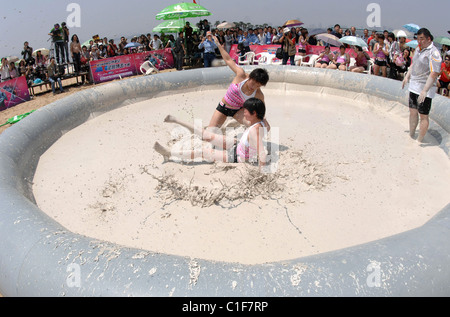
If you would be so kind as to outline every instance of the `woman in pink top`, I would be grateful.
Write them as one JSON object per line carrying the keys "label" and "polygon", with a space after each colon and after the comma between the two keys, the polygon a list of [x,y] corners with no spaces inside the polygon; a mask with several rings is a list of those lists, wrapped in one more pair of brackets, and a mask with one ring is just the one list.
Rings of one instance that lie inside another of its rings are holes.
{"label": "woman in pink top", "polygon": [[332,53],[331,52],[330,47],[328,44],[325,48],[324,52],[322,52],[319,56],[315,65],[316,68],[327,68],[333,57]]}
{"label": "woman in pink top", "polygon": [[192,133],[201,137],[203,141],[207,142],[214,146],[202,146],[201,150],[178,151],[173,149],[168,149],[157,142],[154,145],[154,149],[164,157],[165,161],[172,159],[175,161],[180,160],[190,162],[201,157],[203,161],[210,162],[239,163],[258,163],[260,169],[268,163],[268,157],[263,142],[263,138],[267,130],[264,120],[266,109],[263,101],[256,98],[251,98],[243,104],[243,114],[244,118],[250,125],[239,140],[232,138],[228,138],[220,133],[216,134],[208,130],[199,129],[189,124],[183,122],[170,115],[166,117],[165,122],[176,123],[186,128]]}
{"label": "woman in pink top", "polygon": [[[228,117],[232,117],[242,124],[249,126],[249,123],[245,121],[245,118],[243,114],[243,105],[246,100],[255,97],[264,102],[264,95],[260,88],[268,83],[269,79],[269,76],[266,70],[259,68],[254,70],[249,74],[246,73],[243,68],[236,64],[220,43],[216,36],[213,38],[221,54],[223,59],[227,65],[236,75],[228,89],[224,97],[219,104],[210,121],[209,128],[220,128]],[[264,122],[268,125],[267,121]]]}
{"label": "woman in pink top", "polygon": [[338,69],[344,71],[346,71],[348,66],[350,62],[350,57],[348,53],[346,53],[346,48],[344,45],[340,46],[340,51],[336,54],[334,59],[327,68],[330,69]]}

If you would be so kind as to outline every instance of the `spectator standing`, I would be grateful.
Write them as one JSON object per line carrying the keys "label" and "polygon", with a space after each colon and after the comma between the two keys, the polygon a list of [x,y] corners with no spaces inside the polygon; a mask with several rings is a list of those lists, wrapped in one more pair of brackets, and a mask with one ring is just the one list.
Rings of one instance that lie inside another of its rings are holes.
{"label": "spectator standing", "polygon": [[110,39],[107,48],[107,56],[109,57],[113,57],[117,55],[118,51],[118,49],[116,45],[115,44],[113,39]]}
{"label": "spectator standing", "polygon": [[173,51],[175,54],[175,63],[176,69],[180,71],[183,70],[183,61],[186,50],[184,44],[184,32],[179,32],[179,35],[175,43],[175,47],[174,47]]}
{"label": "spectator standing", "polygon": [[190,22],[186,22],[184,27],[183,29],[185,40],[185,44],[187,55],[192,55],[193,45],[193,38],[192,40],[193,33],[193,29],[190,25]]}
{"label": "spectator standing", "polygon": [[30,47],[28,41],[24,42],[24,48],[21,54],[23,58],[28,65],[32,65],[34,61],[34,58],[32,57],[33,49]]}
{"label": "spectator standing", "polygon": [[63,63],[65,63],[65,56],[64,49],[65,51],[64,37],[64,33],[62,29],[58,23],[56,24],[55,24],[53,29],[51,30],[49,34],[52,38],[52,41],[54,44],[56,56],[56,60],[58,64]]}
{"label": "spectator standing", "polygon": [[10,62],[9,64],[9,68],[10,78],[13,79],[18,78],[20,76],[18,71],[16,67],[14,62]]}
{"label": "spectator standing", "polygon": [[365,43],[369,44],[369,38],[370,38],[369,34],[369,30],[366,28],[365,30],[364,28],[363,34],[361,38],[365,41]]}
{"label": "spectator standing", "polygon": [[153,39],[150,43],[150,48],[153,50],[159,50],[163,47],[163,43],[162,42],[157,34],[154,34],[154,38]]}
{"label": "spectator standing", "polygon": [[234,36],[231,31],[232,30],[228,29],[226,30],[225,41],[225,47],[224,47],[227,53],[230,53],[232,45],[234,44],[235,40]]}
{"label": "spectator standing", "polygon": [[62,26],[64,43],[65,57],[68,64],[69,62],[69,46],[70,32],[66,24],[66,22],[62,22],[61,26]]}
{"label": "spectator standing", "polygon": [[250,28],[248,31],[248,36],[247,40],[249,45],[259,45],[260,43],[258,37],[254,32],[254,30]]}
{"label": "spectator standing", "polygon": [[449,96],[449,92],[450,74],[450,55],[445,55],[444,60],[444,61],[441,66],[441,71],[439,79],[437,83],[437,88],[442,90],[442,95],[447,96]]}
{"label": "spectator standing", "polygon": [[417,140],[420,144],[423,140],[428,130],[429,124],[429,114],[432,104],[432,100],[436,93],[436,82],[441,72],[441,66],[442,60],[439,51],[433,44],[433,37],[428,29],[422,27],[417,34],[418,47],[416,48],[412,64],[403,82],[402,89],[409,81],[409,90],[410,94],[409,99],[410,118],[409,116],[410,134],[411,138],[414,138],[417,126],[419,125],[419,132]]}
{"label": "spectator standing", "polygon": [[212,62],[216,57],[215,51],[218,47],[214,41],[211,32],[208,32],[206,38],[203,38],[202,42],[199,45],[199,49],[204,49],[204,55],[203,53],[204,61],[204,67],[208,68],[212,66]]}
{"label": "spectator standing", "polygon": [[119,44],[119,54],[122,55],[124,54],[124,49],[127,44],[128,44],[126,39],[125,37],[121,37],[121,40]]}
{"label": "spectator standing", "polygon": [[375,75],[379,76],[381,70],[382,75],[383,77],[387,77],[387,59],[389,55],[389,46],[390,45],[386,44],[385,39],[383,34],[377,34],[377,41],[374,46],[373,53],[375,59],[375,63],[373,67],[373,70]]}
{"label": "spectator standing", "polygon": [[9,68],[9,64],[7,58],[2,58],[1,63],[0,73],[1,77],[1,81],[4,82],[11,79],[10,77]]}
{"label": "spectator standing", "polygon": [[47,72],[48,80],[50,81],[52,90],[54,95],[56,94],[55,84],[58,83],[59,87],[61,93],[65,92],[64,91],[58,68],[56,64],[55,59],[54,57],[51,57],[50,62],[47,68]]}
{"label": "spectator standing", "polygon": [[282,65],[287,65],[288,58],[290,61],[290,65],[295,66],[296,43],[295,41],[296,39],[295,37],[289,28],[285,28],[283,31],[283,35],[280,39],[281,44],[282,42],[283,54]]}
{"label": "spectator standing", "polygon": [[171,34],[170,34],[167,42],[165,46],[165,48],[169,48],[173,49],[175,46],[175,39],[173,35]]}
{"label": "spectator standing", "polygon": [[71,39],[70,47],[71,57],[72,55],[72,60],[74,64],[75,73],[77,74],[81,72],[81,54],[82,48],[78,37],[77,34],[74,34]]}
{"label": "spectator standing", "polygon": [[342,38],[341,29],[340,25],[338,24],[337,23],[334,27],[334,30],[330,33],[333,35],[339,38],[339,39]]}

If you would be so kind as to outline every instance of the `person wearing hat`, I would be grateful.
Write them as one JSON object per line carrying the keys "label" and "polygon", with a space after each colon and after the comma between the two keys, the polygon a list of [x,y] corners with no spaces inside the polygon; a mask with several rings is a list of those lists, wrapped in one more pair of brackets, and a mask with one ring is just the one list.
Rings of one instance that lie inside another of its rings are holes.
{"label": "person wearing hat", "polygon": [[283,54],[282,65],[287,65],[288,58],[290,60],[290,64],[291,66],[295,66],[296,44],[296,38],[294,33],[287,27],[286,26],[283,30],[283,34],[279,41],[282,45]]}
{"label": "person wearing hat", "polygon": [[212,61],[216,58],[215,51],[218,47],[214,41],[213,38],[211,31],[206,32],[206,38],[203,38],[201,43],[199,44],[198,48],[200,49],[204,49],[203,58],[204,56],[204,67],[207,68],[212,66]]}
{"label": "person wearing hat", "polygon": [[64,32],[62,28],[61,29],[59,23],[55,24],[53,29],[52,29],[48,35],[50,35],[55,46],[56,55],[56,59],[59,65],[62,59],[62,63],[65,63],[65,55],[64,50],[65,52],[64,39]]}

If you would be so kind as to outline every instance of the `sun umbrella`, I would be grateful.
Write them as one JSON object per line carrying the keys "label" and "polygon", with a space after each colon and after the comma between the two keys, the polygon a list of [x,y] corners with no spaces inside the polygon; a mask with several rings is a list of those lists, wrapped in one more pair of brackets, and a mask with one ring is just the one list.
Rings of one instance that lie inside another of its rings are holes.
{"label": "sun umbrella", "polygon": [[169,6],[165,8],[156,15],[156,20],[170,20],[190,18],[205,16],[211,15],[211,12],[210,12],[202,6],[195,3],[186,3],[182,2],[184,3],[179,3]]}
{"label": "sun umbrella", "polygon": [[316,35],[316,39],[334,46],[339,47],[343,44],[339,41],[339,38],[331,34],[325,33],[320,34]]}
{"label": "sun umbrella", "polygon": [[358,46],[362,47],[366,47],[368,46],[366,42],[361,38],[354,36],[346,36],[340,39],[339,38],[339,42],[350,45]]}
{"label": "sun umbrella", "polygon": [[411,32],[416,33],[418,32],[420,28],[417,24],[409,23],[410,24],[406,24],[402,26],[407,30]]}
{"label": "sun umbrella", "polygon": [[[153,32],[158,33],[177,33],[182,31],[185,25],[183,20],[168,20],[163,22],[157,26],[153,29]],[[198,27],[194,26],[192,26],[194,32],[198,31]]]}
{"label": "sun umbrella", "polygon": [[34,56],[36,56],[38,51],[41,51],[41,54],[45,56],[49,56],[50,52],[49,49],[43,48],[42,48],[35,50],[32,54],[32,56],[36,57]]}
{"label": "sun umbrella", "polygon": [[418,46],[418,44],[417,40],[413,40],[405,44],[408,46],[414,49]]}
{"label": "sun umbrella", "polygon": [[8,59],[7,60],[10,62],[14,62],[14,63],[20,60],[19,59],[17,56],[10,56],[6,58]]}
{"label": "sun umbrella", "polygon": [[124,48],[136,48],[142,46],[143,46],[143,44],[136,42],[130,42],[132,43],[128,43]]}
{"label": "sun umbrella", "polygon": [[300,26],[304,24],[304,23],[298,20],[290,20],[286,21],[283,25],[283,27],[291,27]]}
{"label": "sun umbrella", "polygon": [[450,38],[444,37],[438,37],[434,40],[437,44],[438,43],[442,45],[450,46]]}
{"label": "sun umbrella", "polygon": [[216,27],[219,29],[225,29],[234,28],[236,25],[234,23],[230,22],[224,22],[220,24]]}

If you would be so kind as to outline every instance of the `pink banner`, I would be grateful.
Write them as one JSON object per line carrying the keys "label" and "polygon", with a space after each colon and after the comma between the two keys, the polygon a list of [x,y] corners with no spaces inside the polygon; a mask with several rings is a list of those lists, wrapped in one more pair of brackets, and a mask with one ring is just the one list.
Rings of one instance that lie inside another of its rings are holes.
{"label": "pink banner", "polygon": [[[275,56],[277,48],[281,47],[281,45],[251,45],[249,49],[256,54],[263,53],[269,53]],[[324,51],[325,47],[323,46],[319,46],[307,45],[306,52],[307,55],[314,54],[320,55],[319,54]],[[239,52],[237,48],[237,45],[233,45],[230,51],[230,55],[237,63],[239,56]],[[350,54],[351,57],[356,57],[356,52],[352,49],[347,47],[346,52]],[[335,52],[339,51],[339,47],[330,47],[331,52]],[[372,57],[372,53],[368,51],[368,55]],[[275,58],[272,62],[276,62],[279,60]],[[298,45],[296,51],[298,52],[299,47]],[[289,59],[288,62],[289,65]]]}
{"label": "pink banner", "polygon": [[168,69],[174,67],[174,61],[171,49],[160,50],[119,56],[89,62],[92,76],[94,83],[98,83],[105,82],[125,77],[134,76],[143,73],[140,71],[140,67],[148,58],[154,66],[160,70]]}
{"label": "pink banner", "polygon": [[0,111],[10,108],[19,104],[30,100],[30,96],[27,83],[25,75],[17,78],[0,83]]}
{"label": "pink banner", "polygon": [[99,83],[114,80],[120,78],[136,75],[137,73],[136,67],[134,61],[133,55],[123,55],[90,62],[90,68],[92,76],[94,83]]}

